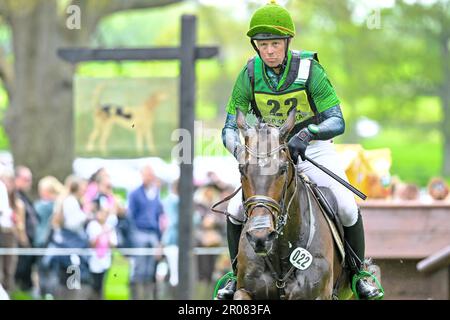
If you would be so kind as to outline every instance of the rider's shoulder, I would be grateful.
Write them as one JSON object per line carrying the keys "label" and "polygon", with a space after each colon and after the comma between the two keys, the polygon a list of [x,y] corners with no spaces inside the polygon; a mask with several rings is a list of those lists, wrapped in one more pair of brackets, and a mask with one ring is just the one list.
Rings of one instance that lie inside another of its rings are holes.
{"label": "rider's shoulder", "polygon": [[318,69],[323,69],[319,61],[318,55],[317,51],[307,50],[302,49],[300,50],[291,50],[292,56],[300,59],[300,61],[304,60],[308,60],[310,61],[311,69],[309,70]]}
{"label": "rider's shoulder", "polygon": [[238,75],[238,80],[243,81],[247,84],[248,83],[250,82],[250,73],[253,73],[251,64],[255,63],[254,62],[255,56],[253,56],[246,61],[242,67]]}
{"label": "rider's shoulder", "polygon": [[245,62],[242,66],[239,73],[239,76],[247,73],[249,66],[250,60],[253,58],[250,58],[245,61]]}
{"label": "rider's shoulder", "polygon": [[317,51],[301,49],[299,50],[291,50],[292,55],[299,57],[301,59],[308,59],[314,61],[318,63],[319,62],[318,55]]}
{"label": "rider's shoulder", "polygon": [[248,69],[252,67],[250,66],[255,63],[255,59],[256,59],[259,57],[256,55],[249,57],[246,61],[242,69],[242,72],[247,72]]}

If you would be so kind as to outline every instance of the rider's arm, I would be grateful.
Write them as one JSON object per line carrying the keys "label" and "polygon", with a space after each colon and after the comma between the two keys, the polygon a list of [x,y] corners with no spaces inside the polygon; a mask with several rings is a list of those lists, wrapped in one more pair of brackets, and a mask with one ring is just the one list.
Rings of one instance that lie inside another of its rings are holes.
{"label": "rider's arm", "polygon": [[336,105],[324,111],[319,114],[320,122],[317,127],[319,132],[315,134],[314,139],[317,140],[328,140],[333,138],[344,133],[345,129],[345,121],[344,121],[340,106]]}
{"label": "rider's arm", "polygon": [[308,89],[319,113],[319,122],[315,129],[317,130],[311,130],[311,126],[307,127],[314,133],[314,140],[327,140],[337,136],[343,133],[345,129],[345,122],[341,111],[339,99],[323,67],[315,60],[312,63],[311,73],[308,85]]}
{"label": "rider's arm", "polygon": [[236,108],[238,108],[245,114],[247,114],[252,97],[251,86],[247,73],[247,67],[244,67],[238,76],[238,77],[233,88],[232,94],[229,100],[226,108],[227,114],[224,127],[222,130],[222,140],[224,145],[231,154],[236,158],[242,149],[242,146],[239,135],[239,130],[236,121]]}
{"label": "rider's arm", "polygon": [[236,158],[237,158],[239,154],[242,149],[242,146],[239,135],[239,130],[236,123],[236,115],[231,115],[233,114],[228,113],[226,119],[224,127],[222,130],[222,140],[224,145],[231,154]]}

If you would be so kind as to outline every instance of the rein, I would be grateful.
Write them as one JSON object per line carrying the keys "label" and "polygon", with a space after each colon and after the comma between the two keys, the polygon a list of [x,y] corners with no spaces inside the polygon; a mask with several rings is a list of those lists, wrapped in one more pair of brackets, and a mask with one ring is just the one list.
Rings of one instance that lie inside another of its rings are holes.
{"label": "rein", "polygon": [[249,152],[248,153],[257,158],[267,158],[278,152],[282,150],[286,150],[287,148],[286,144],[280,144],[279,146],[273,149],[269,152],[265,153],[260,153],[256,152],[249,147],[250,146],[245,145],[245,149]]}
{"label": "rein", "polygon": [[237,221],[241,223],[245,223],[246,222],[232,216],[229,212],[216,209],[215,208],[221,204],[226,202],[233,198],[242,188],[242,186],[239,187],[239,188],[234,191],[234,192],[227,196],[223,199],[216,203],[211,207],[211,211],[214,211],[212,212],[223,214],[229,218],[231,217],[232,219]]}

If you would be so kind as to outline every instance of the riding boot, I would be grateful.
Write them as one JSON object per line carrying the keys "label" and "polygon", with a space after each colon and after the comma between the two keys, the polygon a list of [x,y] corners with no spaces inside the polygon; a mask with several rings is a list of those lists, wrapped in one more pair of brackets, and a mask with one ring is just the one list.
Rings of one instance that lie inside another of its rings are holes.
{"label": "riding boot", "polygon": [[[239,246],[239,242],[242,230],[242,225],[237,225],[231,222],[230,219],[227,219],[227,237],[230,256],[232,267],[233,273],[235,277],[237,274],[237,257]],[[216,298],[218,300],[232,300],[236,289],[236,284],[237,286],[236,280],[230,278],[226,284],[222,289],[218,290]]]}
{"label": "riding boot", "polygon": [[352,226],[348,227],[344,227],[345,246],[347,261],[349,265],[351,277],[350,276],[351,282],[355,276],[357,277],[356,288],[358,298],[364,300],[370,300],[381,299],[383,296],[383,292],[378,288],[370,283],[360,274],[363,269],[363,264],[365,257],[365,245],[363,221],[360,213],[358,210],[358,221]]}

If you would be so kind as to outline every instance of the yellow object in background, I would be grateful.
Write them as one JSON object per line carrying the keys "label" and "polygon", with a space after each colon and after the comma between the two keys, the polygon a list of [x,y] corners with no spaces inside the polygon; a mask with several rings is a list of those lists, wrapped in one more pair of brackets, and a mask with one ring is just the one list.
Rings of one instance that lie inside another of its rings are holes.
{"label": "yellow object in background", "polygon": [[371,150],[365,150],[360,144],[336,144],[336,149],[341,159],[341,161],[350,183],[369,197],[367,198],[388,198],[390,195],[390,172],[389,172],[392,162],[391,153],[390,149],[387,148]]}

